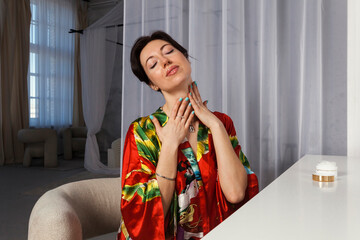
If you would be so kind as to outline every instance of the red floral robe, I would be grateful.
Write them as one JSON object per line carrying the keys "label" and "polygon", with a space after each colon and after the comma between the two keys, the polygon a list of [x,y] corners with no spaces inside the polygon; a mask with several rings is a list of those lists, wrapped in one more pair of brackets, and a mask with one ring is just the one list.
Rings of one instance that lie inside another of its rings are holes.
{"label": "red floral robe", "polygon": [[[235,211],[247,201],[258,193],[258,183],[256,175],[250,169],[249,164],[238,143],[232,119],[223,113],[215,112],[213,113],[223,122],[235,151],[247,172],[248,182],[245,199],[240,204],[232,204],[227,201],[221,189],[219,181],[215,150],[210,129],[200,123],[198,133],[197,152],[195,156],[188,141],[183,142],[178,149],[178,161],[176,182],[174,195],[168,214],[164,216],[160,192],[155,173],[158,159],[161,149],[161,144],[152,122],[149,117],[143,117],[138,119],[131,124],[127,133],[124,148],[124,153],[122,173],[122,195],[121,204],[122,222],[119,230],[118,239],[124,240],[133,239],[149,240],[162,239],[175,239],[179,240],[188,239],[196,240],[201,238]],[[163,127],[168,121],[166,114],[159,108],[153,115],[157,118]]]}

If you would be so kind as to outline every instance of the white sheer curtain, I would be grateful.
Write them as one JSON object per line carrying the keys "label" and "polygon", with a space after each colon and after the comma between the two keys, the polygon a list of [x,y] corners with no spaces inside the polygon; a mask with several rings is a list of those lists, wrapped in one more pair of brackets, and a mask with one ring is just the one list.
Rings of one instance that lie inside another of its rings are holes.
{"label": "white sheer curtain", "polygon": [[75,2],[71,0],[31,0],[31,6],[32,16],[30,32],[30,55],[28,80],[29,90],[30,126],[39,127],[53,127],[58,128],[70,125],[72,120],[73,78],[73,72],[74,36],[68,33],[69,29],[75,27]]}
{"label": "white sheer curtain", "polygon": [[113,79],[121,81],[121,76],[117,76],[113,74],[115,65],[122,63],[117,62],[115,58],[117,51],[122,51],[119,36],[121,36],[122,20],[123,5],[119,4],[102,18],[84,30],[84,32],[80,39],[81,51],[80,50],[81,58],[82,92],[84,118],[88,131],[85,153],[85,168],[90,171],[99,173],[110,174],[119,174],[119,169],[114,168],[110,168],[100,161],[100,153],[96,134],[100,131],[104,116],[107,102],[109,97],[111,83]]}
{"label": "white sheer curtain", "polygon": [[124,0],[124,39],[122,119],[122,140],[129,125],[137,117],[149,114],[162,104],[162,98],[160,94],[150,90],[146,85],[140,84],[131,71],[129,60],[130,51],[135,39],[144,34],[148,34],[155,30],[165,30],[188,49],[192,66],[192,76],[198,83],[203,99],[209,99],[209,109],[227,113],[234,121],[240,143],[251,164],[252,168],[258,176],[261,188],[266,186],[302,156],[306,154],[346,154],[346,5],[337,3],[335,0],[325,1],[296,0],[292,1],[278,0],[234,0],[164,1]]}

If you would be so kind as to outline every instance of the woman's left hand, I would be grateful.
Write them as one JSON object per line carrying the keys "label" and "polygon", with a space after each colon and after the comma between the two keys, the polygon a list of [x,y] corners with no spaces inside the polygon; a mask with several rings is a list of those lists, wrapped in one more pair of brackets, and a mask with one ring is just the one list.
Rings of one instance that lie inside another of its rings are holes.
{"label": "woman's left hand", "polygon": [[202,101],[196,82],[192,82],[192,83],[189,87],[190,92],[188,95],[189,98],[193,107],[195,114],[202,123],[211,129],[215,124],[219,124],[220,120],[207,108],[207,102],[209,101]]}
{"label": "woman's left hand", "polygon": [[243,166],[230,141],[228,133],[223,124],[212,112],[208,110],[206,102],[202,102],[196,83],[194,81],[190,87],[189,97],[196,115],[200,121],[210,129],[213,137],[213,145],[215,149],[219,180],[222,191],[229,202],[235,204],[240,202],[244,199],[247,182],[247,175],[244,167]]}

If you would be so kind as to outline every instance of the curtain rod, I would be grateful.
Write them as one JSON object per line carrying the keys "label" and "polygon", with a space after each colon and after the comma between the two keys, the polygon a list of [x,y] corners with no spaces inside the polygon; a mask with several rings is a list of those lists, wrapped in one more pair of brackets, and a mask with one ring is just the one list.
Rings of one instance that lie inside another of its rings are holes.
{"label": "curtain rod", "polygon": [[[69,33],[78,33],[83,34],[83,30],[78,30],[70,29]],[[122,47],[123,43],[112,41],[114,40],[105,39],[106,41],[117,44],[117,45],[121,45]]]}
{"label": "curtain rod", "polygon": [[[68,33],[78,33],[83,34],[83,29],[75,30],[77,29],[70,29]],[[104,27],[106,28],[121,27],[123,27],[123,24],[118,24],[116,25],[111,25]]]}
{"label": "curtain rod", "polygon": [[70,29],[68,33],[78,33],[83,34],[83,30],[80,30]]}
{"label": "curtain rod", "polygon": [[114,40],[105,39],[106,41],[117,44],[118,45],[124,46],[123,45],[123,43],[112,41]]}

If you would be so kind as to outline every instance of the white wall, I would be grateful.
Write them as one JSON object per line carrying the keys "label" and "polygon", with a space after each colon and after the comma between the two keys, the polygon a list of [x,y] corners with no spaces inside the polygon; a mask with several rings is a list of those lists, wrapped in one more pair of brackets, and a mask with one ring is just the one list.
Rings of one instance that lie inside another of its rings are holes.
{"label": "white wall", "polygon": [[348,110],[347,117],[347,130],[347,144],[347,155],[360,157],[360,14],[360,0],[348,0],[348,37],[347,44],[348,48],[347,52],[348,56],[347,57],[348,61],[347,74],[348,76],[347,85],[347,106]]}

